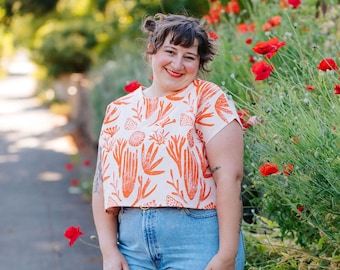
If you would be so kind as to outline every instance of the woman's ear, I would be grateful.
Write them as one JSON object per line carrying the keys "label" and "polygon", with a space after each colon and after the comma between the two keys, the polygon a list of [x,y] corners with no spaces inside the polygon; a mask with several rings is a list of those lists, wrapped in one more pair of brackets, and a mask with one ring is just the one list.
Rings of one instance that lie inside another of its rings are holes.
{"label": "woman's ear", "polygon": [[153,51],[154,49],[153,45],[150,43],[148,43],[147,47],[148,51]]}

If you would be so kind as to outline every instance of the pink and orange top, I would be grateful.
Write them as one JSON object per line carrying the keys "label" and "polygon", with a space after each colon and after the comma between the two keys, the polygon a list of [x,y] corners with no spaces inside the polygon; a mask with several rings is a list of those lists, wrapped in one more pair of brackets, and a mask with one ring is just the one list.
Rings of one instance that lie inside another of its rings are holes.
{"label": "pink and orange top", "polygon": [[143,95],[143,87],[120,98],[108,105],[100,134],[99,144],[105,208],[108,213],[116,207],[177,207],[201,209],[216,209],[216,186],[209,167],[205,151],[205,146],[216,134],[233,120],[239,120],[234,104],[218,86],[210,82],[199,79],[196,79],[186,88],[168,96],[150,98]]}

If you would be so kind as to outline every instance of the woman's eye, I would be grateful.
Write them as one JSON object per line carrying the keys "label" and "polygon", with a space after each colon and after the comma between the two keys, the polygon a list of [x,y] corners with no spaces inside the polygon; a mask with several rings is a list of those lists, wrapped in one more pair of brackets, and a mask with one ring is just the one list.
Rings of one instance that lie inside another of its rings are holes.
{"label": "woman's eye", "polygon": [[174,52],[170,50],[165,51],[169,54],[172,54],[170,55],[174,54]]}
{"label": "woman's eye", "polygon": [[194,61],[196,59],[194,57],[188,56],[185,58],[191,61]]}

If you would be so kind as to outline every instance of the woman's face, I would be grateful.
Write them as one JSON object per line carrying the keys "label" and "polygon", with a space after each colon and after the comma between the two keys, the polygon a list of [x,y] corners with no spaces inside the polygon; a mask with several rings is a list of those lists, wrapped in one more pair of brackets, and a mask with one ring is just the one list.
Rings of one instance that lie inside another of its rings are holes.
{"label": "woman's face", "polygon": [[170,43],[171,35],[168,35],[163,44],[156,53],[150,56],[153,73],[153,79],[152,88],[157,95],[162,96],[171,94],[186,87],[195,79],[199,69],[200,58],[198,54],[198,43],[196,39],[193,46],[186,48],[179,45],[174,45]]}

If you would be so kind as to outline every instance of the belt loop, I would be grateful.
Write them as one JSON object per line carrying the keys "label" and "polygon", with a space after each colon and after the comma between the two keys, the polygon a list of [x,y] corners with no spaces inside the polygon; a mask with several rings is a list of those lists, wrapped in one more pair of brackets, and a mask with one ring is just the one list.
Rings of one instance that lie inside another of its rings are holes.
{"label": "belt loop", "polygon": [[149,207],[141,207],[143,206],[139,207],[142,211],[146,211],[150,209]]}

